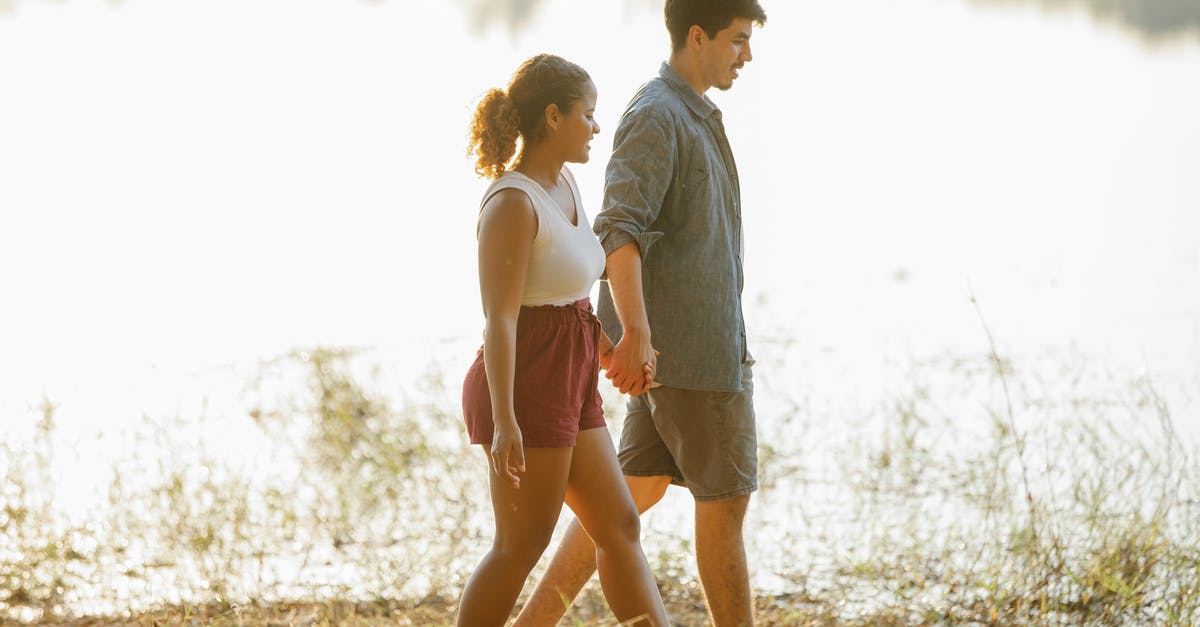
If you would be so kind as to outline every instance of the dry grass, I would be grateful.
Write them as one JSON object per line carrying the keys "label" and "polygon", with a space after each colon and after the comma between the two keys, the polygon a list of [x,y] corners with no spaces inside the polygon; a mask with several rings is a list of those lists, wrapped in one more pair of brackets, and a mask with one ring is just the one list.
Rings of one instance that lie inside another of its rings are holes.
{"label": "dry grass", "polygon": [[[243,418],[280,452],[258,466],[284,469],[273,475],[246,474],[185,436],[190,418],[148,420],[137,451],[113,472],[107,509],[83,525],[69,525],[55,508],[52,469],[55,406],[48,400],[34,417],[33,440],[21,449],[0,442],[0,464],[7,469],[0,491],[0,620],[69,625],[441,625],[453,622],[453,599],[487,539],[486,496],[473,477],[479,463],[461,442],[452,393],[438,372],[397,395],[350,351],[311,351],[268,363],[247,384]],[[1065,624],[1195,624],[1200,622],[1200,474],[1195,447],[1175,434],[1171,412],[1151,381],[1137,377],[1100,396],[1075,394],[1071,369],[1046,378],[1020,370],[993,355],[914,368],[912,389],[899,394],[881,411],[879,436],[830,445],[838,472],[832,481],[839,517],[775,521],[810,537],[830,537],[815,553],[836,556],[825,569],[811,566],[814,548],[773,546],[773,574],[790,584],[776,595],[760,591],[755,610],[760,625]],[[802,500],[808,486],[799,442],[789,439],[787,426],[805,414],[800,406],[771,421],[762,443],[763,503]],[[658,551],[647,551],[676,624],[705,625],[706,615],[685,535],[677,540],[648,537]],[[564,625],[614,624],[594,583],[570,609]],[[947,398],[972,398],[971,403],[946,407]],[[990,426],[984,433],[964,431],[963,424]],[[962,411],[984,411],[984,418],[959,416]]]}
{"label": "dry grass", "polygon": [[[410,603],[386,601],[355,603],[345,601],[315,602],[309,601],[243,605],[219,603],[175,606],[123,617],[94,617],[43,623],[71,627],[114,626],[131,627],[157,627],[169,625],[204,625],[214,627],[257,627],[396,626],[415,625],[433,627],[454,625],[454,601],[449,599],[424,599]],[[760,627],[845,625],[837,616],[835,609],[821,602],[796,595],[759,596],[755,601],[755,621]],[[676,625],[704,625],[707,621],[707,614],[699,591],[693,587],[688,590],[663,589],[669,612]],[[580,600],[561,624],[575,626],[607,625],[616,627],[617,623],[608,612],[602,598],[587,596]],[[886,626],[906,624],[901,617],[886,613],[879,613],[862,619],[862,624]]]}

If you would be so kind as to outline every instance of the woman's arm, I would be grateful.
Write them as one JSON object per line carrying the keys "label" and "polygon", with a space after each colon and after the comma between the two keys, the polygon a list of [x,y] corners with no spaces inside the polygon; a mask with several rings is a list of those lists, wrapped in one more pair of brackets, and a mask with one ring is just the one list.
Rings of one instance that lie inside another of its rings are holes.
{"label": "woman's arm", "polygon": [[520,479],[516,473],[525,471],[522,437],[516,420],[513,396],[517,323],[528,264],[538,226],[536,215],[527,195],[519,190],[507,189],[499,192],[486,203],[481,212],[478,235],[478,255],[480,290],[486,325],[484,337],[484,356],[494,421],[494,435],[490,456],[491,467],[497,476],[519,487]]}
{"label": "woman's arm", "polygon": [[598,351],[599,367],[604,370],[608,370],[611,364],[614,344],[606,332],[601,329]]}

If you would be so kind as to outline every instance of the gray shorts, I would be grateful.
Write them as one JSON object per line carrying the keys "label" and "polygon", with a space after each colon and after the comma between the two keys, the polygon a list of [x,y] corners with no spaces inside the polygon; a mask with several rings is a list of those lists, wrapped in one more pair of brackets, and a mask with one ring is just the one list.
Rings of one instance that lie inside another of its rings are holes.
{"label": "gray shorts", "polygon": [[618,457],[624,474],[631,476],[670,476],[674,484],[688,488],[697,501],[713,501],[751,493],[757,489],[757,444],[751,362],[743,366],[743,392],[698,391],[661,386],[629,400],[621,437]]}

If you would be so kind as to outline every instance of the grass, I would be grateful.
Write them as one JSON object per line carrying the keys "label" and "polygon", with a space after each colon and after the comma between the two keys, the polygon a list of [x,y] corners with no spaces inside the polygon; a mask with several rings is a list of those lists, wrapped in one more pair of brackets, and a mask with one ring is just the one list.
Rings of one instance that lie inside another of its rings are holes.
{"label": "grass", "polygon": [[[913,364],[906,388],[892,391],[873,414],[835,439],[801,398],[761,421],[761,489],[752,512],[750,546],[757,575],[772,582],[756,592],[756,616],[761,625],[1062,624],[1196,624],[1200,619],[1200,478],[1195,445],[1176,434],[1174,416],[1152,380],[1139,376],[1082,389],[1078,382],[1098,379],[1081,360],[1023,370],[992,351],[988,355]],[[489,512],[475,453],[462,443],[454,388],[436,371],[406,387],[389,381],[384,370],[354,351],[314,349],[267,362],[244,384],[242,414],[147,419],[111,475],[106,507],[81,522],[68,519],[55,504],[55,405],[48,399],[30,415],[31,435],[26,443],[0,442],[0,464],[7,468],[0,495],[0,620],[45,624],[216,625],[451,624],[458,589],[489,539]],[[705,624],[704,604],[690,555],[690,536],[672,521],[647,524],[645,544],[671,614],[679,625]],[[263,441],[262,456],[237,464],[194,433],[197,421],[245,430]],[[569,611],[564,625],[614,624],[594,582]]]}
{"label": "grass", "polygon": [[[277,602],[269,604],[234,605],[219,603],[174,606],[135,615],[70,619],[56,624],[74,627],[98,625],[125,625],[141,627],[157,627],[161,625],[195,625],[261,627],[289,625],[319,627],[336,625],[367,626],[385,625],[446,626],[453,625],[453,601],[445,599],[424,599],[410,603],[330,601],[326,602]],[[792,600],[785,597],[760,597],[757,601],[759,625],[833,624],[822,617],[803,613],[786,605]],[[702,624],[706,617],[705,610],[690,599],[682,601],[672,596],[675,601],[669,604],[670,613],[680,625]],[[608,618],[606,606],[585,599],[585,605],[573,618],[572,624],[617,624]]]}

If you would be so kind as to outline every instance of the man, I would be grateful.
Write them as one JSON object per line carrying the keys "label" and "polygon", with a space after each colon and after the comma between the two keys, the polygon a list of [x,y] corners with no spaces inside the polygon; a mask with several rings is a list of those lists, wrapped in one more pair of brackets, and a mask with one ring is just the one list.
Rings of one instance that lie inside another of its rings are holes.
{"label": "man", "polygon": [[[616,343],[607,376],[629,399],[618,458],[639,513],[658,503],[671,483],[687,487],[695,499],[696,563],[714,626],[752,626],[753,616],[742,526],[750,494],[757,489],[757,441],[752,400],[751,359],[747,350],[741,302],[743,244],[739,180],[719,109],[704,95],[710,88],[729,89],[743,65],[751,60],[750,40],[754,24],[763,25],[767,17],[757,0],[666,0],[665,15],[673,52],[658,74],[635,94],[616,130],[612,157],[607,167],[604,204],[593,225],[606,253],[607,284],[602,284],[598,315]],[[595,570],[595,548],[577,521],[573,521],[549,568],[515,624],[552,626],[562,616],[565,600],[573,599]],[[647,387],[643,365],[650,364],[658,387]]]}

